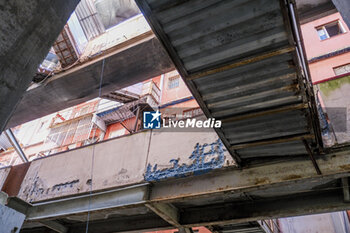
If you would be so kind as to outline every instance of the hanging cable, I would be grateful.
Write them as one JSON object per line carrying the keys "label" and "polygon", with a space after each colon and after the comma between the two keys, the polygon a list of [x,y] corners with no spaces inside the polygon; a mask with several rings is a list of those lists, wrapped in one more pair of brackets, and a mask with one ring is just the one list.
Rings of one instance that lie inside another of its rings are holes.
{"label": "hanging cable", "polygon": [[[90,217],[91,207],[91,200],[93,189],[92,190],[93,180],[93,174],[95,155],[95,146],[93,146],[93,150],[92,157],[91,165],[90,182],[90,188],[89,195],[88,210],[86,226],[86,231],[84,232],[88,233]],[[103,80],[104,71],[105,61],[105,57],[102,61],[101,73],[100,74],[99,92],[99,97],[101,96],[101,92]]]}

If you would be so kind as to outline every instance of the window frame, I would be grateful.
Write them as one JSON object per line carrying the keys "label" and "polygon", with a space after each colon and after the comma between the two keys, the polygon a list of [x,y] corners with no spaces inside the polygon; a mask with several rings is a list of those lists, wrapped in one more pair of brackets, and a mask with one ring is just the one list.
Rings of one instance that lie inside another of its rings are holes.
{"label": "window frame", "polygon": [[[315,27],[315,29],[317,33],[318,37],[321,40],[319,41],[324,41],[331,38],[339,35],[344,34],[347,32],[341,21],[338,19],[333,21],[332,21],[322,25]],[[333,26],[337,24],[340,30],[342,32],[338,34],[333,36],[330,36],[328,31],[326,27],[329,26]],[[321,30],[325,33],[326,37],[325,39],[322,39],[319,34],[319,31]]]}
{"label": "window frame", "polygon": [[[167,86],[168,90],[174,89],[179,87],[180,85],[180,75],[174,75],[176,76],[169,77],[168,80]],[[175,81],[176,80],[177,80],[176,85],[172,85],[171,83]]]}
{"label": "window frame", "polygon": [[347,66],[350,66],[350,63],[345,63],[345,64],[337,66],[336,66],[332,68],[335,76],[338,76],[350,73],[350,72],[348,72],[341,74],[336,74],[336,69]]}

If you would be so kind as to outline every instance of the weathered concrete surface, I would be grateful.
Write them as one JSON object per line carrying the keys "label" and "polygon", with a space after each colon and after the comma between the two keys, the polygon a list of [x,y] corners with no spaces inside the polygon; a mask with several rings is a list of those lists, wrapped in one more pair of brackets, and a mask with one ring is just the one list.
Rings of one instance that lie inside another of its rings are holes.
{"label": "weathered concrete surface", "polygon": [[51,46],[79,1],[75,0],[62,2],[57,0],[25,0],[27,1],[19,0],[15,1],[1,1],[0,4],[0,95],[0,132],[3,130],[10,117],[25,91],[28,87],[37,68],[40,63],[45,57]]}
{"label": "weathered concrete surface", "polygon": [[101,93],[103,95],[162,74],[174,69],[173,64],[170,59],[161,46],[159,41],[152,35],[149,35],[140,39],[128,42],[129,44],[105,55],[79,66],[54,76],[44,85],[33,89],[26,92],[24,97],[18,106],[7,126],[9,128],[23,123],[84,102],[92,99],[98,97],[101,73],[103,60],[105,60]]}
{"label": "weathered concrete surface", "polygon": [[93,178],[93,189],[95,190],[109,188],[138,183],[142,182],[147,156],[151,131],[146,131],[138,134],[126,136],[115,140],[108,141],[104,143],[97,144],[95,147],[95,154]]}
{"label": "weathered concrete surface", "polygon": [[90,189],[89,181],[91,177],[92,156],[94,148],[91,146],[82,148],[79,150],[73,150],[68,153],[64,153],[46,158],[33,161],[22,183],[18,196],[22,199],[29,202],[73,194],[88,192]]}
{"label": "weathered concrete surface", "polygon": [[171,177],[181,177],[190,174],[202,174],[210,171],[216,168],[220,168],[226,166],[234,165],[234,161],[222,144],[214,130],[206,132],[172,132],[166,129],[154,130],[152,135],[145,179],[149,181],[164,179]]}
{"label": "weathered concrete surface", "polygon": [[[218,138],[214,131],[203,133],[178,132],[145,131],[133,134],[66,152],[33,161],[21,185],[18,197],[29,202],[35,202],[70,195],[90,192],[92,175],[92,191],[109,189],[149,181],[162,180],[175,177],[206,173],[215,169],[233,165],[233,161],[221,144],[222,153],[220,158]],[[200,153],[196,153],[196,143],[200,145],[207,144]],[[178,159],[179,163],[177,168],[170,160]],[[153,169],[157,163],[159,168]],[[149,165],[152,169],[148,170]],[[94,171],[91,173],[92,166]]]}
{"label": "weathered concrete surface", "polygon": [[10,208],[0,204],[0,232],[3,233],[19,233],[20,230],[25,218],[25,215],[14,210]]}
{"label": "weathered concrete surface", "polygon": [[0,190],[1,190],[7,177],[9,173],[11,168],[9,167],[4,167],[6,168],[1,168],[0,171]]}

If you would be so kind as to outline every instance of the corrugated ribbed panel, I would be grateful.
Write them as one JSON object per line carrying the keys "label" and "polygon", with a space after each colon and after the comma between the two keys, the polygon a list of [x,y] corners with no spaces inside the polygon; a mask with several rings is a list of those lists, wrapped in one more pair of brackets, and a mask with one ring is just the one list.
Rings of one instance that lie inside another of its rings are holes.
{"label": "corrugated ribbed panel", "polygon": [[207,116],[223,120],[222,128],[217,131],[224,143],[236,160],[267,157],[307,154],[306,150],[302,140],[307,139],[310,144],[315,142],[314,131],[312,123],[313,117],[310,99],[301,70],[289,21],[288,10],[283,1],[275,0],[237,0],[233,1],[213,0],[197,0],[185,1],[181,0],[163,1],[149,0],[145,1],[136,0],[155,33],[162,42],[188,86]]}

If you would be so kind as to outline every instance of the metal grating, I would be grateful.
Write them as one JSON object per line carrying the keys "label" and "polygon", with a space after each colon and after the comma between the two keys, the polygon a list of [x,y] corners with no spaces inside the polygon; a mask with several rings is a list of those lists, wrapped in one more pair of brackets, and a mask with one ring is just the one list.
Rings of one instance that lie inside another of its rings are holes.
{"label": "metal grating", "polygon": [[137,0],[138,5],[175,64],[184,80],[206,115],[223,121],[223,127],[216,131],[238,164],[246,159],[307,154],[303,140],[316,147],[319,145],[319,127],[312,122],[318,122],[313,99],[309,84],[304,77],[307,71],[301,68],[301,47],[295,47],[294,33],[290,29],[294,27],[290,22],[291,13],[286,2],[282,0],[238,0],[234,1],[214,0],[197,0],[185,1],[181,0],[163,1],[149,0],[145,1]]}
{"label": "metal grating", "polygon": [[53,48],[55,52],[58,57],[62,67],[66,67],[70,65],[71,65],[78,60],[78,56],[79,56],[75,48],[75,42],[73,37],[71,34],[68,24],[66,24],[56,40],[53,45]]}

